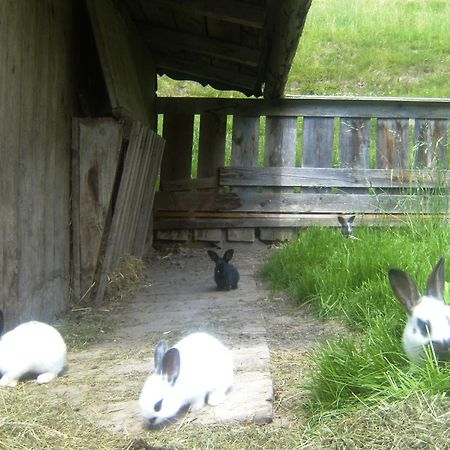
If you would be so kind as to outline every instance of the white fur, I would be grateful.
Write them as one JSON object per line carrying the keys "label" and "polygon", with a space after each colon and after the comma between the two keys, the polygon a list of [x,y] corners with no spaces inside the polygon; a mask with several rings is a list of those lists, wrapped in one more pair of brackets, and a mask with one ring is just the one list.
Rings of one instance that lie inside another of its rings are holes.
{"label": "white fur", "polygon": [[59,332],[54,328],[44,323],[35,321],[31,321],[22,324],[2,336],[0,340],[0,372],[3,376],[0,380],[0,386],[15,386],[19,378],[28,373],[34,373],[38,375],[37,380],[38,383],[47,383],[57,376],[63,370],[66,359],[66,346],[64,341]]}
{"label": "white fur", "polygon": [[[231,352],[217,339],[205,333],[194,333],[179,341],[174,347],[180,351],[180,371],[177,379],[173,387],[168,383],[165,376],[155,373],[146,380],[139,399],[139,403],[143,417],[150,420],[155,426],[177,415],[182,407],[189,406],[191,410],[197,410],[204,406],[206,396],[208,395],[208,404],[215,406],[224,400],[227,392],[231,389],[233,382],[233,366]],[[154,405],[163,399],[160,411],[155,411]]]}
{"label": "white fur", "polygon": [[[450,341],[450,306],[441,301],[429,296],[422,296],[418,304],[414,307],[406,325],[403,335],[403,347],[406,354],[411,361],[416,363],[420,361],[424,353],[423,347],[431,342],[446,342]],[[426,322],[429,321],[431,325],[431,333],[427,336],[423,336],[417,328],[417,320],[420,319]]]}

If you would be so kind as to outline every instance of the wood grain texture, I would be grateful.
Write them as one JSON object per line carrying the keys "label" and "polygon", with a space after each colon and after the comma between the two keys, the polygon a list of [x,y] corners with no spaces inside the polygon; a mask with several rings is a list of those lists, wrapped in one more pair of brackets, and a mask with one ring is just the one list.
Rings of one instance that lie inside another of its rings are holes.
{"label": "wood grain texture", "polygon": [[156,89],[155,80],[156,72],[152,56],[138,34],[133,25],[122,9],[118,9],[112,0],[86,0],[104,76],[114,115],[119,118],[125,117],[140,121],[154,128],[155,124],[154,118],[153,101]]}
{"label": "wood grain texture", "polygon": [[377,168],[384,169],[409,169],[409,128],[408,120],[404,119],[378,119],[377,124],[377,150],[376,154]]}
{"label": "wood grain texture", "polygon": [[297,96],[275,100],[220,98],[177,98],[163,97],[155,99],[155,105],[157,113],[164,114],[172,112],[198,114],[205,112],[216,112],[231,115],[256,116],[283,116],[298,117],[302,116],[317,117],[368,118],[413,118],[442,119],[447,120],[450,116],[450,100],[432,98],[426,99],[418,98],[372,97],[306,96]]}
{"label": "wood grain texture", "polygon": [[0,3],[1,24],[0,29],[0,147],[2,151],[2,163],[0,167],[0,213],[1,217],[0,262],[0,307],[4,310],[7,328],[30,319],[51,320],[67,308],[69,299],[70,259],[70,159],[71,119],[74,103],[72,83],[72,21],[73,5],[71,1],[21,2],[7,0]]}
{"label": "wood grain texture", "polygon": [[448,120],[433,120],[417,119],[415,122],[414,160],[414,167],[419,168],[428,168],[447,169],[449,160],[448,155]]}
{"label": "wood grain texture", "polygon": [[308,187],[359,188],[424,188],[445,187],[450,188],[450,171],[438,171],[430,169],[413,170],[385,169],[360,169],[342,168],[274,167],[257,168],[247,167],[228,167],[220,169],[219,186],[277,186]]}
{"label": "wood grain texture", "polygon": [[150,225],[150,217],[153,206],[153,201],[157,175],[164,146],[164,140],[153,132],[150,128],[138,122],[133,122],[131,128],[121,176],[118,187],[118,191],[110,226],[106,240],[105,254],[101,264],[96,293],[96,304],[100,303],[104,297],[109,274],[119,266],[122,257],[129,255],[140,257],[143,255]]}
{"label": "wood grain texture", "polygon": [[74,139],[76,143],[73,150],[78,164],[77,170],[72,174],[78,176],[78,197],[74,191],[72,194],[73,216],[78,218],[79,225],[73,229],[73,235],[78,234],[74,240],[73,254],[78,256],[80,262],[78,272],[73,274],[75,283],[80,285],[76,298],[80,298],[94,283],[98,264],[101,259],[101,247],[108,218],[111,213],[113,190],[117,175],[123,138],[123,124],[113,119],[74,119]]}

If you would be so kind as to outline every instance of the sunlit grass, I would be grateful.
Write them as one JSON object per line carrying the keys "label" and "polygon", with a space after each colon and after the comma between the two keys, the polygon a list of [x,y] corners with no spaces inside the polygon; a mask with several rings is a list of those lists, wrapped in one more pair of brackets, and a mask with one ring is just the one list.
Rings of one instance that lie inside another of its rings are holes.
{"label": "sunlit grass", "polygon": [[450,229],[444,221],[410,217],[403,227],[393,228],[383,227],[377,228],[359,227],[357,233],[358,240],[344,239],[337,229],[311,228],[299,235],[297,240],[286,245],[276,252],[262,271],[276,287],[286,290],[301,303],[311,303],[320,318],[341,318],[349,329],[349,334],[335,341],[330,341],[311,356],[315,368],[307,385],[311,393],[310,407],[314,415],[329,411],[359,407],[388,399],[392,401],[405,399],[416,391],[431,395],[446,392],[450,389],[450,367],[439,367],[431,354],[423,366],[412,369],[402,350],[401,337],[407,316],[403,308],[394,297],[386,274],[390,268],[397,267],[412,275],[422,289],[433,267],[441,256],[449,257]]}

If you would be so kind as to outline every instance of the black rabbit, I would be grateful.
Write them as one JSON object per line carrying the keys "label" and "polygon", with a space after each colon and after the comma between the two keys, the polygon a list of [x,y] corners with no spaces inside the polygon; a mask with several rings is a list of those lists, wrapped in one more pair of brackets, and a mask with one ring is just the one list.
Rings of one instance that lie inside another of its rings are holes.
{"label": "black rabbit", "polygon": [[219,257],[217,253],[213,251],[209,250],[207,252],[211,260],[215,262],[214,279],[217,285],[217,290],[225,290],[236,289],[240,278],[238,270],[229,262],[232,258],[234,253],[233,249],[229,249],[224,253],[223,257]]}

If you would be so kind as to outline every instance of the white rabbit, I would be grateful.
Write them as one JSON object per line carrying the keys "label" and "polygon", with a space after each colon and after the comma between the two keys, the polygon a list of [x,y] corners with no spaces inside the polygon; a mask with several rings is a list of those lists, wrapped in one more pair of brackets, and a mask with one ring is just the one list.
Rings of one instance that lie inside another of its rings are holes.
{"label": "white rabbit", "polygon": [[215,338],[205,333],[198,332],[189,335],[168,350],[165,340],[160,341],[157,345],[154,353],[155,367],[154,373],[146,380],[139,399],[139,403],[143,417],[149,420],[152,425],[158,425],[176,416],[183,408],[188,407],[193,411],[200,409],[205,403],[214,406],[224,401],[227,393],[231,390],[233,383],[233,365],[231,353],[222,343]]}
{"label": "white rabbit", "polygon": [[428,278],[426,294],[422,296],[413,280],[403,271],[396,269],[389,270],[389,278],[394,294],[406,308],[408,315],[408,320],[403,335],[403,348],[410,361],[416,363],[420,361],[424,355],[424,348],[431,345],[438,360],[442,361],[450,359],[450,306],[446,304],[444,299],[445,279],[444,259],[441,258]]}
{"label": "white rabbit", "polygon": [[[31,321],[22,324],[10,331],[4,334],[0,339],[0,373],[2,376],[0,380],[0,387],[9,386],[14,387],[20,378],[28,374],[37,374],[36,382],[40,384],[49,382],[57,376],[64,368],[66,359],[66,344],[58,331],[51,326],[41,322],[35,321]],[[0,309],[0,336],[3,330],[3,313]]]}

